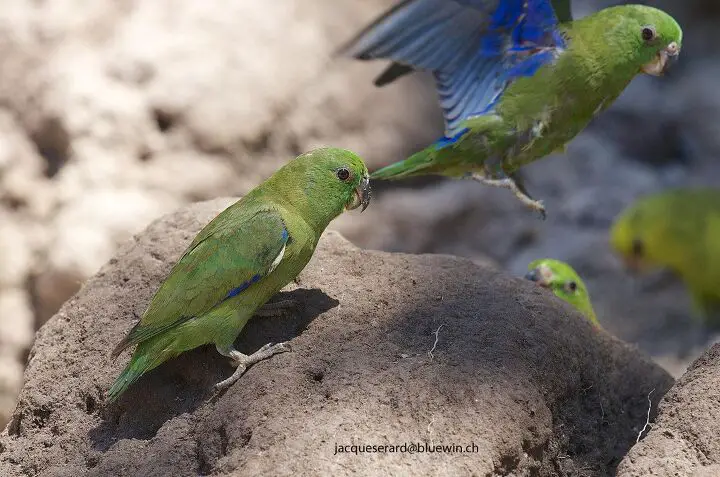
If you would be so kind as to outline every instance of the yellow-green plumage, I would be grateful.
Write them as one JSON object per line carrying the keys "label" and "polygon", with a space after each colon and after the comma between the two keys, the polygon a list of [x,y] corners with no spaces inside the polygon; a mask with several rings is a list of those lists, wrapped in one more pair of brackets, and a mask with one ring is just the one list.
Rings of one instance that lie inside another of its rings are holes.
{"label": "yellow-green plumage", "polygon": [[181,353],[208,343],[214,343],[219,351],[231,352],[235,339],[256,310],[299,274],[309,261],[326,226],[346,208],[365,207],[369,200],[367,170],[362,160],[351,152],[340,149],[327,148],[313,151],[291,161],[240,200],[223,211],[201,230],[155,294],[146,312],[115,349],[114,356],[131,345],[137,345],[130,362],[109,390],[109,399],[114,400],[143,374]]}
{"label": "yellow-green plumage", "polygon": [[610,231],[610,244],[631,269],[638,270],[651,266],[668,268],[675,272],[685,283],[693,299],[697,313],[711,326],[720,326],[720,190],[704,189],[675,189],[642,198],[622,212],[615,221]]}
{"label": "yellow-green plumage", "polygon": [[538,259],[529,264],[528,268],[529,272],[525,277],[549,289],[558,297],[573,306],[589,320],[595,327],[601,328],[593,309],[589,293],[585,284],[574,269],[568,263],[553,259]]}

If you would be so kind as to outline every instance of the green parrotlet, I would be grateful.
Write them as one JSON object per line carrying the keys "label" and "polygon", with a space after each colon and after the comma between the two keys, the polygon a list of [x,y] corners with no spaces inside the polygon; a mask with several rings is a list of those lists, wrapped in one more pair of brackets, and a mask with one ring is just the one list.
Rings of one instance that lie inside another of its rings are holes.
{"label": "green parrotlet", "polygon": [[128,364],[108,391],[109,400],[114,401],[141,376],[166,361],[184,352],[206,344],[214,344],[219,353],[232,359],[238,367],[232,376],[216,385],[217,390],[227,388],[241,376],[247,367],[272,355],[290,349],[283,343],[266,345],[252,355],[245,355],[234,348],[234,341],[248,321],[273,295],[298,276],[310,260],[322,233],[331,221],[345,210],[367,207],[370,197],[368,171],[361,158],[349,151],[333,148],[322,148],[302,155],[291,161],[241,199],[223,211],[199,232],[155,294],[141,319],[113,351],[114,357],[130,346],[137,345]]}
{"label": "green parrotlet", "polygon": [[587,287],[574,269],[567,263],[554,259],[538,259],[529,264],[526,278],[541,286],[549,289],[559,298],[570,304],[586,317],[595,328],[601,328],[594,312]]}
{"label": "green parrotlet", "polygon": [[361,60],[390,59],[394,63],[375,80],[381,86],[415,70],[429,71],[434,77],[445,121],[445,135],[435,143],[406,159],[373,172],[371,179],[392,180],[427,174],[472,178],[485,184],[509,189],[525,204],[545,216],[543,205],[526,194],[514,179],[520,167],[564,148],[567,143],[586,127],[595,115],[604,110],[616,99],[638,73],[661,75],[681,51],[682,29],[671,16],[655,8],[639,5],[626,5],[607,8],[580,19],[572,20],[569,0],[405,0],[370,25],[343,49],[343,53]]}
{"label": "green parrotlet", "polygon": [[643,197],[623,211],[616,219],[610,231],[610,245],[623,258],[626,265],[631,271],[642,271],[648,268],[659,267],[669,268],[684,281],[692,297],[696,313],[711,327],[720,327],[720,190],[705,188],[691,189],[674,189]]}

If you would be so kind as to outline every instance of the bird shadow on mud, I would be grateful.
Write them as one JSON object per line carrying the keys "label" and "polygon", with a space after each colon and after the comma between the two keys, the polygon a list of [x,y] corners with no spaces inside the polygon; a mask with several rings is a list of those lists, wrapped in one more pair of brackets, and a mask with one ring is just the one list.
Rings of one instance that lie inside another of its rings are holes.
{"label": "bird shadow on mud", "polygon": [[[185,353],[151,371],[126,391],[116,403],[107,403],[101,412],[102,422],[88,433],[95,450],[104,452],[121,439],[151,439],[164,424],[174,417],[186,413],[190,413],[214,396],[213,385],[230,376],[234,369],[227,358],[220,355],[211,344]],[[329,296],[319,289],[297,289],[292,291],[280,292],[270,302],[289,300],[298,303],[282,316],[272,317],[254,317],[241,332],[235,344],[239,351],[249,354],[266,344],[288,341],[302,334],[312,321],[323,313],[337,306],[339,301]],[[242,377],[235,385],[242,386]]]}

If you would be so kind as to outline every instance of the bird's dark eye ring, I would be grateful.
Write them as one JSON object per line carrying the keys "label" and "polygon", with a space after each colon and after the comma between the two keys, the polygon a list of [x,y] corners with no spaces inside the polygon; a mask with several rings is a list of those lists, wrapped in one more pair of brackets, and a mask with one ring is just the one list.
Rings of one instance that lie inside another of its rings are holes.
{"label": "bird's dark eye ring", "polygon": [[566,285],[569,291],[574,293],[577,289],[577,283],[574,281],[568,281]]}
{"label": "bird's dark eye ring", "polygon": [[653,41],[656,37],[656,32],[653,26],[644,26],[641,33],[643,41],[649,42]]}
{"label": "bird's dark eye ring", "polygon": [[343,167],[339,169],[336,172],[337,177],[342,181],[345,181],[349,179],[350,175],[350,171],[346,168]]}
{"label": "bird's dark eye ring", "polygon": [[644,250],[644,246],[642,241],[641,240],[636,238],[637,239],[633,239],[632,244],[632,253],[634,257],[640,258],[643,254]]}

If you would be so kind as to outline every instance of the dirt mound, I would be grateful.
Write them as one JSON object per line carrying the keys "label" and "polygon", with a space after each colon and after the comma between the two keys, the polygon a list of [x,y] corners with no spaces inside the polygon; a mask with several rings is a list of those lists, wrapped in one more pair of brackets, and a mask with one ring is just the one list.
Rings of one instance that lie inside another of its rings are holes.
{"label": "dirt mound", "polygon": [[[224,199],[198,204],[157,221],[128,244],[41,329],[31,355],[18,406],[0,442],[0,475],[218,475],[236,471],[244,475],[327,475],[371,470],[376,474],[476,474],[556,475],[566,471],[605,476],[621,460],[645,421],[649,390],[661,397],[673,382],[667,373],[618,340],[593,330],[570,307],[531,283],[463,259],[439,255],[409,255],[359,250],[332,231],[324,236],[315,257],[289,294],[303,303],[292,317],[253,320],[238,342],[240,350],[251,351],[268,342],[290,339],[294,350],[256,365],[226,393],[211,399],[210,385],[232,373],[229,364],[211,346],[190,352],[150,373],[114,405],[104,406],[104,392],[127,360],[126,354],[112,363],[109,352],[142,312],[158,284],[200,227],[230,202]],[[336,454],[336,446],[401,446],[393,451],[354,454],[355,447]],[[423,452],[416,444],[460,446],[452,452]]]}
{"label": "dirt mound", "polygon": [[665,396],[660,404],[656,421],[647,436],[640,444],[634,447],[620,465],[618,472],[619,477],[638,477],[647,475],[708,477],[720,475],[720,344],[716,344],[693,364],[677,383]]}

